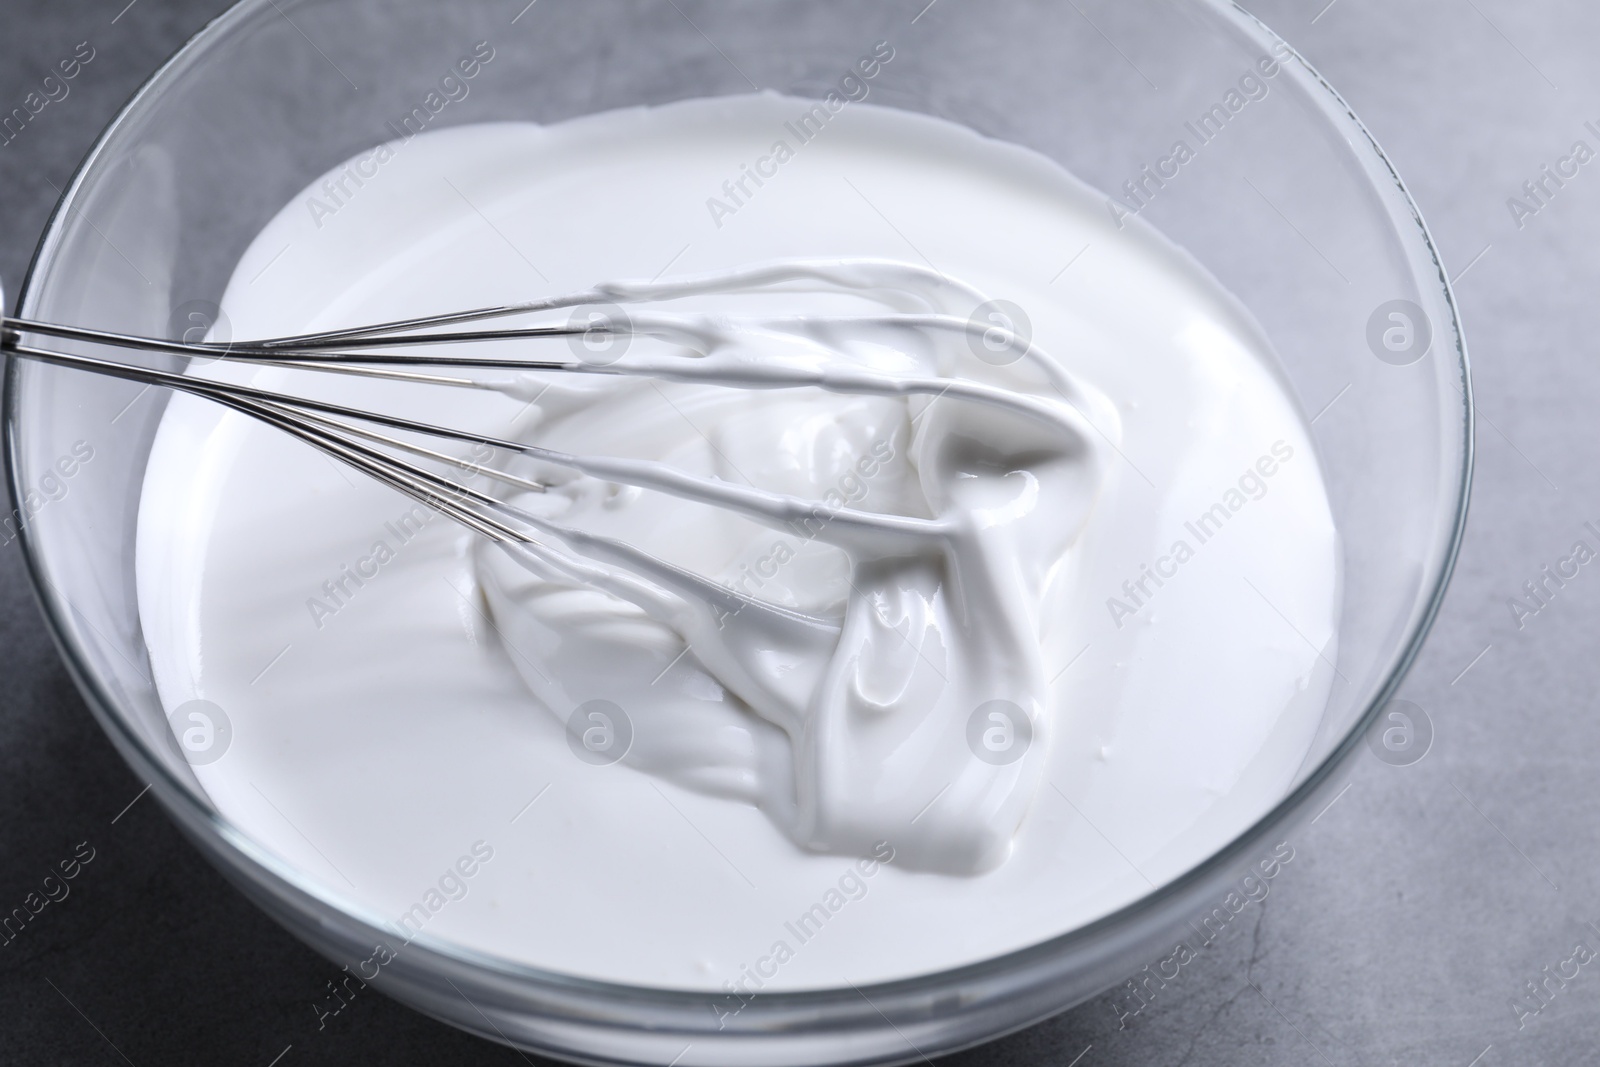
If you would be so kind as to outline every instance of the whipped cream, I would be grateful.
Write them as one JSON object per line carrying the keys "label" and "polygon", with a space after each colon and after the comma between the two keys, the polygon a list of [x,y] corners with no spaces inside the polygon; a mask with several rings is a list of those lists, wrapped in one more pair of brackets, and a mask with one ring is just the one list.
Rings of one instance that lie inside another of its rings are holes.
{"label": "whipped cream", "polygon": [[[417,897],[451,858],[480,842],[495,853],[460,899],[425,914],[427,935],[557,971],[674,988],[810,988],[920,974],[1019,948],[1099,917],[1195,864],[1271,807],[1299,771],[1330,687],[1340,592],[1338,543],[1308,430],[1259,330],[1213,278],[1142,223],[1114,226],[1097,196],[1043,157],[925,116],[851,104],[731,218],[708,222],[704,205],[738,161],[767,148],[810,103],[764,93],[608,113],[549,127],[507,123],[432,131],[413,140],[332,219],[308,219],[298,201],[270,223],[241,261],[223,303],[235,337],[304,333],[601,287],[611,315],[573,349],[593,373],[485,376],[487,389],[456,389],[218,363],[197,371],[521,441],[518,455],[462,454],[461,477],[487,462],[547,488],[510,497],[537,536],[532,546],[496,546],[265,426],[188,396],[169,402],[147,472],[137,535],[141,612],[157,682],[169,709],[204,698],[229,716],[229,751],[194,770],[220,811],[245,832],[415,937]],[[560,339],[521,344],[529,358],[568,358]]]}
{"label": "whipped cream", "polygon": [[[693,789],[756,803],[798,844],[813,851],[863,855],[891,837],[902,867],[971,875],[1001,863],[1040,782],[1053,720],[1040,638],[1041,609],[1106,480],[1120,427],[1111,403],[1012,328],[972,317],[994,301],[929,269],[884,260],[781,263],[677,283],[602,286],[612,300],[693,302],[694,314],[617,311],[616,331],[596,334],[607,374],[594,382],[542,375],[520,434],[535,462],[523,475],[556,484],[523,500],[537,531],[567,541],[568,550],[487,545],[478,554],[494,619],[516,647],[560,650],[560,663],[526,661],[523,678],[550,709],[589,708],[573,724],[595,751]],[[838,486],[855,483],[866,507],[850,506]],[[632,344],[641,338],[665,343],[642,355]],[[662,379],[683,383],[663,405]]]}

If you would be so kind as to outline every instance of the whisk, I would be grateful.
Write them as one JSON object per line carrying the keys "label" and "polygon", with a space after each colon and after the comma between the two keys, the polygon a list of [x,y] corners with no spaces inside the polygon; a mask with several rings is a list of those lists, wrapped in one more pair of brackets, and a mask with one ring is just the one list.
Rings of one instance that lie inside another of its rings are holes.
{"label": "whisk", "polygon": [[[1041,705],[1047,685],[1033,608],[1051,564],[1086,521],[1117,445],[1118,419],[1108,401],[1032,342],[1019,310],[931,269],[890,259],[785,260],[663,281],[609,283],[561,296],[337,330],[244,342],[167,340],[12,318],[0,320],[0,349],[9,355],[191,394],[269,424],[494,542],[536,579],[610,594],[673,631],[718,682],[791,740],[792,772],[762,793],[773,820],[805,848],[867,855],[892,825],[900,862],[912,868],[972,874],[999,863],[1044,771],[1036,756],[1006,763],[975,756],[968,724],[1000,705],[1037,741],[1048,727]],[[539,404],[519,389],[564,375],[604,375],[752,390],[818,389],[840,394],[906,398],[916,460],[953,479],[992,477],[1022,487],[1018,502],[1053,493],[1043,520],[1007,528],[1006,502],[986,513],[990,495],[928,494],[924,515],[881,513],[703,476],[661,461],[588,455],[216,378],[198,366],[184,373],[136,363],[127,352],[342,374],[435,386],[496,389]],[[702,504],[840,548],[851,558],[850,599],[841,617],[810,614],[678,566],[631,544],[550,517],[528,497],[572,480],[551,468]],[[923,747],[911,762],[880,758],[842,711],[856,672],[882,660],[904,675],[902,721]],[[738,294],[801,294],[776,319],[680,310],[674,302],[717,295],[720,307],[736,306]],[[936,667],[900,626],[959,630]],[[535,463],[471,462],[444,450],[466,444]],[[889,587],[911,572],[937,576],[938,594]],[[930,774],[948,781],[930,804],[921,788]],[[867,313],[800,313],[816,306],[867,308]],[[571,358],[548,358],[552,339],[570,344]],[[914,684],[926,666],[940,681],[935,691]]]}
{"label": "whisk", "polygon": [[[662,492],[789,528],[804,521],[827,526],[831,539],[876,549],[948,534],[948,521],[869,512],[693,475],[655,461],[576,455],[533,444],[108,357],[106,349],[326,372],[466,388],[504,388],[484,372],[618,375],[759,390],[813,388],[844,394],[915,397],[979,404],[1048,427],[1081,453],[1093,455],[1109,442],[1093,416],[1098,399],[1030,340],[1012,313],[971,286],[922,266],[888,259],[778,260],[712,273],[646,282],[614,282],[559,296],[330,331],[241,342],[168,340],[16,318],[0,318],[0,352],[198,396],[269,424],[507,548],[531,570],[589,584],[682,620],[685,597],[719,628],[735,614],[758,641],[761,630],[779,628],[790,641],[827,642],[838,624],[772,603],[669,564],[627,544],[548,520],[468,482],[476,476],[520,492],[543,492],[546,483],[440,452],[443,442],[487,447],[611,482]],[[850,341],[899,331],[962,338],[989,365],[1028,362],[1060,398],[1033,395],[955,374],[896,374],[870,369],[849,354]],[[866,298],[886,308],[883,314],[746,319],[660,308],[683,298],[764,291],[842,294]],[[552,339],[569,339],[573,358],[513,352],[443,355],[426,351],[440,346],[529,347]],[[666,355],[627,355],[632,338],[665,341]],[[95,347],[94,355],[38,346],[37,337]],[[466,326],[518,318],[530,321],[510,327]]]}

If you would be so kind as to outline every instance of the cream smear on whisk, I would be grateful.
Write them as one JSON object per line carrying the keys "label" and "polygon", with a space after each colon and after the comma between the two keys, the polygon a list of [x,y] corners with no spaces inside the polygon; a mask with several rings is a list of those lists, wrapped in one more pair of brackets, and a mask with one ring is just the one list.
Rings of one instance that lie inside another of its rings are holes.
{"label": "cream smear on whisk", "polygon": [[[517,342],[530,358],[580,359],[591,373],[501,374],[477,391],[215,363],[200,372],[493,434],[534,446],[518,456],[463,451],[454,477],[490,464],[547,488],[511,497],[540,534],[532,547],[496,546],[264,426],[189,396],[168,404],[145,481],[138,550],[142,618],[162,699],[173,709],[203,698],[229,718],[229,750],[194,769],[221,812],[244,831],[413,937],[423,932],[545,968],[628,982],[692,988],[808,988],[921,974],[1025,946],[1105,914],[1204,858],[1272,806],[1300,769],[1329,690],[1339,601],[1339,548],[1309,432],[1257,328],[1213,279],[1142,223],[1117,228],[1098,197],[1046,159],[935,119],[864,105],[845,109],[734,217],[708,224],[703,203],[738,161],[768,146],[805,102],[767,94],[607,113],[549,127],[502,123],[426,133],[320,228],[289,207],[246,253],[223,302],[234,337],[303,333],[602,287],[590,337]],[[495,859],[439,892],[438,868],[481,842]]]}
{"label": "cream smear on whisk", "polygon": [[[1064,576],[1066,556],[1095,508],[1121,433],[1112,404],[1016,331],[987,296],[925,267],[859,258],[822,263],[785,261],[752,270],[664,284],[605,284],[602,295],[631,305],[693,302],[695,313],[624,311],[596,343],[607,374],[596,381],[534,380],[528,429],[542,447],[578,436],[583,444],[539,452],[528,475],[554,485],[523,500],[542,532],[574,544],[570,550],[485,548],[479,554],[493,616],[518,647],[563,649],[563,670],[528,665],[522,677],[549,708],[563,709],[585,748],[697,790],[756,803],[800,846],[860,857],[891,837],[901,867],[971,875],[1002,863],[1040,781],[1051,738],[1047,675],[1040,640],[1042,603]],[[677,403],[697,408],[709,429],[676,418],[650,429],[662,379],[682,383]],[[847,505],[830,485],[852,475],[866,456],[879,457],[860,493],[879,507]],[[761,392],[815,383],[823,395],[763,399]],[[705,529],[707,504],[747,520]],[[671,454],[672,462],[607,458],[620,454]],[[804,544],[811,566],[788,568]]]}

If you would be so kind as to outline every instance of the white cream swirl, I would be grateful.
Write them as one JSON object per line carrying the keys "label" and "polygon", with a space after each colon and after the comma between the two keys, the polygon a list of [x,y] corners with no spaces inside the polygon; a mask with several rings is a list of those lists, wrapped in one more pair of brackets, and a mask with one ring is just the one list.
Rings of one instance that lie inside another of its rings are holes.
{"label": "white cream swirl", "polygon": [[[902,866],[960,875],[998,866],[1039,785],[1053,719],[1040,647],[1041,607],[1108,476],[1119,423],[1109,402],[1035,346],[978,291],[914,264],[863,260],[777,263],[681,282],[603,285],[596,291],[637,309],[613,311],[606,345],[632,344],[576,386],[568,375],[523,384],[530,395],[528,474],[559,487],[515,501],[531,513],[542,543],[479,553],[485,586],[499,626],[557,654],[521,664],[525,681],[563,719],[595,699],[612,702],[629,721],[628,764],[686,786],[756,802],[793,841],[809,850],[864,855],[891,838]],[[767,530],[797,542],[758,558],[760,589],[738,588],[749,552],[772,541]],[[700,525],[727,549],[720,568],[681,544]],[[669,395],[677,426],[637,418],[636,398]],[[853,507],[835,485],[870,468],[872,507]],[[806,566],[774,567],[774,557],[798,556],[804,546]]]}

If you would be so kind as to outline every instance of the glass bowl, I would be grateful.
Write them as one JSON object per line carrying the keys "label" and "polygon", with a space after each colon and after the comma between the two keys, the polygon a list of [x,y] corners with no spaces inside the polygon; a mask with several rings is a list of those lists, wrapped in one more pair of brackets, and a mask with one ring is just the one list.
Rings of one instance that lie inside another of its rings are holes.
{"label": "glass bowl", "polygon": [[[1224,2],[1042,4],[1033,0],[535,0],[245,0],[196,36],[124,108],[83,164],[45,231],[19,304],[24,316],[134,333],[181,334],[184,309],[217,300],[241,252],[272,215],[321,173],[387,138],[473,42],[496,49],[495,73],[429,118],[435,127],[503,119],[553,122],[605,109],[767,89],[820,99],[875,41],[892,42],[897,56],[874,85],[875,103],[938,115],[1045,154],[1107,194],[1108,214],[1151,223],[1187,250],[1245,304],[1280,353],[1284,374],[1312,423],[1344,549],[1344,600],[1335,687],[1318,734],[1290,792],[1225,848],[1137,901],[1066,935],[959,969],[868,987],[757,996],[735,1015],[717,1010],[717,995],[608,984],[545,971],[420,934],[372,983],[397,999],[483,1037],[583,1062],[769,1065],[910,1062],[987,1040],[1079,1003],[1160,958],[1194,919],[1207,914],[1330,796],[1415,655],[1445,591],[1465,517],[1471,472],[1471,403],[1465,352],[1447,278],[1416,208],[1371,136],[1318,74],[1248,13]],[[7,371],[4,417],[9,478],[27,560],[45,614],[89,706],[124,757],[194,843],[253,901],[326,957],[355,969],[392,928],[335,886],[298,870],[219,815],[175,747],[151,680],[135,597],[134,530],[143,471],[165,398],[126,383],[13,360]],[[58,491],[40,495],[40,479],[84,442],[95,452]]]}

